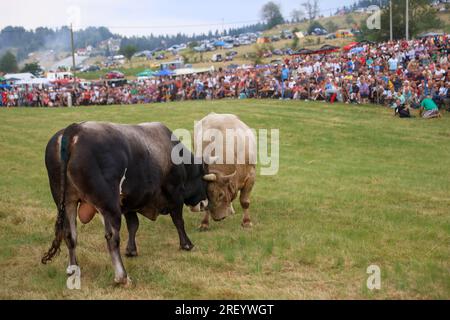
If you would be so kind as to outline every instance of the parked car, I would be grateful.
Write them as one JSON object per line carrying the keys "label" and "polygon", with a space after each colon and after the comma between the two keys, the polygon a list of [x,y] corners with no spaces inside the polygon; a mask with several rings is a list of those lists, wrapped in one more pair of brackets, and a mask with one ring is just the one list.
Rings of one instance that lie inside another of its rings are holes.
{"label": "parked car", "polygon": [[122,73],[118,71],[110,71],[112,72],[108,72],[105,76],[105,79],[111,80],[112,79],[124,79],[125,77],[126,76]]}
{"label": "parked car", "polygon": [[223,60],[223,58],[221,54],[214,54],[212,57],[211,61],[214,62],[222,62]]}
{"label": "parked car", "polygon": [[291,48],[288,48],[284,49],[284,54],[287,55],[292,55],[293,51],[294,52]]}
{"label": "parked car", "polygon": [[275,49],[273,52],[273,54],[278,55],[283,55],[283,51],[279,49]]}
{"label": "parked car", "polygon": [[328,34],[327,30],[319,28],[315,28],[312,33],[314,35],[326,35]]}
{"label": "parked car", "polygon": [[85,66],[79,71],[84,72],[93,72],[100,71],[100,67],[95,65],[90,65],[92,66]]}
{"label": "parked car", "polygon": [[204,52],[208,51],[206,49],[206,47],[202,46],[196,46],[198,47],[194,47],[193,50],[197,52]]}
{"label": "parked car", "polygon": [[236,51],[228,51],[227,53],[226,51],[226,56],[230,56],[233,57],[238,55],[238,52]]}
{"label": "parked car", "polygon": [[276,60],[271,60],[270,64],[276,66],[284,64],[282,63],[284,62],[280,59],[274,59]]}
{"label": "parked car", "polygon": [[280,36],[283,37],[284,35],[284,38],[289,39],[293,39],[293,35],[292,31],[288,30],[285,30],[280,32]]}
{"label": "parked car", "polygon": [[168,51],[177,51],[181,48],[180,47],[179,45],[175,45],[171,46],[169,49],[168,47]]}
{"label": "parked car", "polygon": [[164,60],[165,59],[165,55],[162,53],[161,53],[154,58],[157,60]]}
{"label": "parked car", "polygon": [[280,41],[280,37],[276,36],[272,36],[271,39],[272,42],[276,42]]}

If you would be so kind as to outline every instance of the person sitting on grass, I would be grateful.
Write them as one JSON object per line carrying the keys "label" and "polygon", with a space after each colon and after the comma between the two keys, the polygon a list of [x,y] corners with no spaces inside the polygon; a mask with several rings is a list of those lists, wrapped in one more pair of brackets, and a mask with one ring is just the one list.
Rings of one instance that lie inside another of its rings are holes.
{"label": "person sitting on grass", "polygon": [[439,112],[438,107],[434,101],[432,100],[431,96],[428,96],[422,100],[420,110],[419,108],[420,114],[420,116],[425,119],[429,119],[434,118],[441,117],[441,115]]}
{"label": "person sitting on grass", "polygon": [[395,93],[393,97],[394,101],[391,106],[391,108],[395,110],[401,106],[402,106],[405,104],[406,100],[402,92],[399,89],[399,91]]}
{"label": "person sitting on grass", "polygon": [[397,115],[401,118],[411,118],[410,109],[408,105],[406,104],[399,104],[399,105],[395,110],[395,114],[393,115],[397,116]]}

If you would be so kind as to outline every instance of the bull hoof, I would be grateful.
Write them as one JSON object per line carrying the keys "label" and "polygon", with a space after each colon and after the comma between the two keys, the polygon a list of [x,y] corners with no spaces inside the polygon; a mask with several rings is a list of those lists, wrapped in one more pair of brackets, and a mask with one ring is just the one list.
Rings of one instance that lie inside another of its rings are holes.
{"label": "bull hoof", "polygon": [[186,245],[181,245],[180,248],[181,250],[186,251],[191,251],[194,247],[194,245],[192,244],[184,244]]}
{"label": "bull hoof", "polygon": [[115,277],[114,282],[116,286],[120,286],[125,288],[129,288],[133,286],[133,282],[129,276],[128,276],[124,278],[116,278]]}
{"label": "bull hoof", "polygon": [[129,250],[127,249],[125,253],[125,256],[129,258],[134,258],[138,256],[137,250]]}
{"label": "bull hoof", "polygon": [[209,228],[209,224],[201,224],[198,229],[199,229],[200,232],[204,232],[209,231],[210,227]]}
{"label": "bull hoof", "polygon": [[251,221],[243,221],[241,225],[242,225],[243,228],[249,229],[253,227],[253,225]]}

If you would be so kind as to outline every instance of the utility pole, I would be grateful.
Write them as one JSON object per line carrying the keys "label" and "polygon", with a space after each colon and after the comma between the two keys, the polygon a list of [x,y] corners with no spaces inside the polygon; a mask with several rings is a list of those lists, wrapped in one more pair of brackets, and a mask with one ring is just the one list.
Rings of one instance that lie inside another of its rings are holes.
{"label": "utility pole", "polygon": [[405,33],[407,42],[409,39],[409,0],[406,0],[406,31]]}
{"label": "utility pole", "polygon": [[71,37],[71,41],[72,59],[72,71],[73,75],[74,87],[76,84],[76,67],[75,52],[74,39],[73,26],[72,23],[70,27]]}
{"label": "utility pole", "polygon": [[393,39],[393,35],[392,22],[392,0],[390,0],[390,41],[394,40]]}

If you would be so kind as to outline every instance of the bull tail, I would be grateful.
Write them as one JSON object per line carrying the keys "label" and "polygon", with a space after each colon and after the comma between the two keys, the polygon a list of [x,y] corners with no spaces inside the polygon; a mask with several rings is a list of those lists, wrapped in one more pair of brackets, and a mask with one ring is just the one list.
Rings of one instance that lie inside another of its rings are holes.
{"label": "bull tail", "polygon": [[66,223],[66,212],[65,203],[66,199],[67,177],[67,170],[68,164],[70,157],[70,143],[71,139],[75,133],[75,129],[77,128],[78,124],[72,124],[64,130],[63,137],[62,135],[60,146],[61,171],[60,174],[61,179],[60,182],[60,202],[58,205],[58,210],[57,217],[55,225],[55,237],[50,248],[41,260],[42,264],[46,264],[52,261],[53,258],[59,254],[60,250],[61,243],[64,237],[64,226]]}

